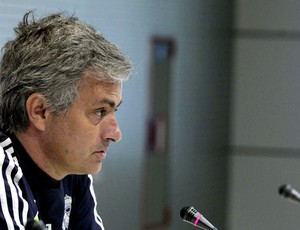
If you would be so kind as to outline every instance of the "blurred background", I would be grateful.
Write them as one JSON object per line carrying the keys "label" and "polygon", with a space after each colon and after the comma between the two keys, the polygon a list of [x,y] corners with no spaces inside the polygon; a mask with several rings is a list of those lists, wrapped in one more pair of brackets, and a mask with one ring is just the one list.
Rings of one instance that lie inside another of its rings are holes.
{"label": "blurred background", "polygon": [[300,66],[297,61],[300,57],[300,2],[293,0],[240,0],[232,1],[202,0],[138,0],[75,0],[53,1],[29,0],[25,1],[9,0],[0,0],[0,46],[13,37],[13,30],[26,11],[34,9],[38,17],[53,12],[63,11],[74,15],[93,26],[129,56],[135,67],[132,77],[124,86],[123,102],[117,116],[123,133],[123,141],[111,147],[101,173],[94,176],[95,188],[98,199],[98,210],[108,230],[126,229],[131,230],[183,230],[193,229],[192,225],[183,222],[178,214],[183,206],[193,206],[197,209],[220,230],[285,229],[300,229],[300,206],[281,198],[277,189],[283,184],[291,184],[300,190]]}

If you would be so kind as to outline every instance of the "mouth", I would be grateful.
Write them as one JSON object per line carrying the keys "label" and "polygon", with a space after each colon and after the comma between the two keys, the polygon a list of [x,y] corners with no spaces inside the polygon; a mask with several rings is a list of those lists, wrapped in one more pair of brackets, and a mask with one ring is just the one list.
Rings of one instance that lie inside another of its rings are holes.
{"label": "mouth", "polygon": [[106,151],[95,151],[94,153],[100,160],[104,160],[106,157]]}

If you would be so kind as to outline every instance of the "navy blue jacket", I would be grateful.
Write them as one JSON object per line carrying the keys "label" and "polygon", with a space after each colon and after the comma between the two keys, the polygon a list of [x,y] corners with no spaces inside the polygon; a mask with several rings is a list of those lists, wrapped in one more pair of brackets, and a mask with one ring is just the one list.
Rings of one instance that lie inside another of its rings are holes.
{"label": "navy blue jacket", "polygon": [[96,210],[96,201],[93,186],[92,175],[70,175],[61,180],[55,180],[42,171],[31,159],[19,141],[13,136],[9,137],[0,131],[0,229],[7,229],[11,230],[23,229],[28,220],[37,219],[41,220],[45,223],[49,230],[74,230],[104,230],[102,221]]}

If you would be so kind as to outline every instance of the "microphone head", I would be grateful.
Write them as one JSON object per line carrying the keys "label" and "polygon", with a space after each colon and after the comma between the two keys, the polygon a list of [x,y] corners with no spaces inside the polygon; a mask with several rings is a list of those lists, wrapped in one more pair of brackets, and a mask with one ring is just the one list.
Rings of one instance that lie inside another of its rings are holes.
{"label": "microphone head", "polygon": [[296,190],[290,185],[283,185],[279,187],[279,194],[290,200],[295,201],[299,203],[300,201],[300,193]]}
{"label": "microphone head", "polygon": [[180,212],[180,215],[184,221],[190,222],[194,222],[196,218],[197,219],[200,216],[202,216],[194,207],[190,206],[186,206],[182,208]]}
{"label": "microphone head", "polygon": [[182,208],[180,212],[180,215],[182,219],[185,219],[185,217],[188,213],[188,209],[191,207],[188,206],[186,206]]}
{"label": "microphone head", "polygon": [[290,196],[293,188],[289,185],[283,185],[279,187],[279,194],[283,196],[288,197]]}
{"label": "microphone head", "polygon": [[219,230],[213,226],[206,218],[193,207],[191,206],[186,206],[182,208],[180,212],[180,215],[183,220],[184,221],[197,227],[199,227],[203,229],[215,230]]}
{"label": "microphone head", "polygon": [[180,216],[183,220],[184,214],[185,216],[187,209],[190,207],[187,206],[185,207],[183,207],[180,211]]}

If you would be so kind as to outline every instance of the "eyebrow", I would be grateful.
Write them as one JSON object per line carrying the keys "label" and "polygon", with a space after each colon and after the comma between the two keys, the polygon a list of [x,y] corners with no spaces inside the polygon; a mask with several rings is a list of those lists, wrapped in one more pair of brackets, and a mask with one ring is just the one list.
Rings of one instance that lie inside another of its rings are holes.
{"label": "eyebrow", "polygon": [[112,108],[118,108],[122,103],[122,99],[118,105],[115,105],[117,104],[113,101],[108,99],[105,99],[100,102],[107,104]]}

